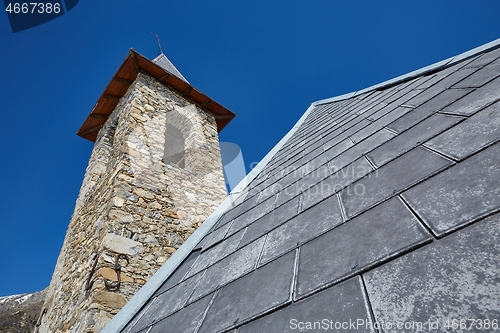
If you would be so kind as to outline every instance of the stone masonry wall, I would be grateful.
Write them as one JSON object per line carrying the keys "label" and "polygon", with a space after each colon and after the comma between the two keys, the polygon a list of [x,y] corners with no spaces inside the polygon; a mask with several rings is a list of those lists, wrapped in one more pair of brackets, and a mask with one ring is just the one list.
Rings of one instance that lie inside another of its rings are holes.
{"label": "stone masonry wall", "polygon": [[[47,309],[38,332],[99,332],[112,317],[146,282],[222,201],[226,195],[216,124],[213,117],[146,74],[140,74],[119,103],[99,133],[55,269],[43,309]],[[118,254],[127,254],[128,262],[121,257],[121,284],[119,288],[110,290],[105,286],[104,279],[116,282],[115,260]],[[87,280],[90,288],[86,290]]]}

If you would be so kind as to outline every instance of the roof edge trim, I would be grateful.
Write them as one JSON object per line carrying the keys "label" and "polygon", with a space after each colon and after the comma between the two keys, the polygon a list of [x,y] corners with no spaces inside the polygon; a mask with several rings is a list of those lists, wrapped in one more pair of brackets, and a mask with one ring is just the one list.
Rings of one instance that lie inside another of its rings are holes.
{"label": "roof edge trim", "polygon": [[103,333],[119,333],[129,322],[137,314],[150,298],[182,263],[196,247],[203,238],[219,220],[222,216],[244,192],[245,188],[256,178],[274,156],[284,145],[288,140],[299,128],[316,105],[311,104],[294,126],[290,130],[252,170],[240,182],[231,192],[226,198],[192,235],[182,244],[166,262],[151,278],[125,305],[100,332]]}
{"label": "roof edge trim", "polygon": [[436,70],[440,70],[463,61],[468,59],[480,53],[486,52],[496,48],[500,47],[500,38],[460,54],[424,67],[411,72],[361,90],[313,102],[313,105],[316,106],[329,103],[343,100],[354,97],[373,90],[380,89],[398,84]]}

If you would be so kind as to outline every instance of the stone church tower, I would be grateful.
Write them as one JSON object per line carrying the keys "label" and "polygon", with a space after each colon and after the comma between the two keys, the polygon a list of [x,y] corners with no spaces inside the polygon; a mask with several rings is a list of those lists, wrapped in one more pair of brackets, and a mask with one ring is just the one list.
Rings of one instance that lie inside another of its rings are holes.
{"label": "stone church tower", "polygon": [[36,330],[41,333],[58,332],[99,332],[105,325],[146,282],[224,199],[226,195],[218,137],[218,132],[236,115],[191,86],[163,54],[151,61],[131,49],[128,55],[106,88],[77,134],[95,143],[77,201],[55,269]]}

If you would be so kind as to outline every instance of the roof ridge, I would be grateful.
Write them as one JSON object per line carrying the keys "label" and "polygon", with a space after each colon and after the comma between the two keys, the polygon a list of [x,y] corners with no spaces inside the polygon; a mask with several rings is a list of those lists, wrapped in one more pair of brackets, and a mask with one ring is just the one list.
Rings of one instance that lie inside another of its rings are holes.
{"label": "roof ridge", "polygon": [[400,83],[402,83],[437,70],[441,70],[473,57],[481,53],[487,52],[500,47],[500,38],[460,54],[432,64],[408,73],[372,86],[368,87],[364,89],[321,100],[316,101],[312,103],[315,106],[343,100],[361,95],[361,94],[375,90],[382,90]]}

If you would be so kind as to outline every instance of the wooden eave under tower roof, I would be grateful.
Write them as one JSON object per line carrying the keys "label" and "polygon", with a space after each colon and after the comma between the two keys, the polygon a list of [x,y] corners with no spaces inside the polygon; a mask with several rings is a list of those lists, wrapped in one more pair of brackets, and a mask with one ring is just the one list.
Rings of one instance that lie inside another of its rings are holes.
{"label": "wooden eave under tower roof", "polygon": [[[203,109],[213,114],[216,120],[218,133],[237,115],[192,86],[163,54],[151,61],[131,48],[127,56],[115,74],[106,87],[91,111],[76,134],[95,143],[99,131],[120,100],[124,95],[139,73],[145,73],[153,77]],[[167,61],[171,66],[163,66]]]}

